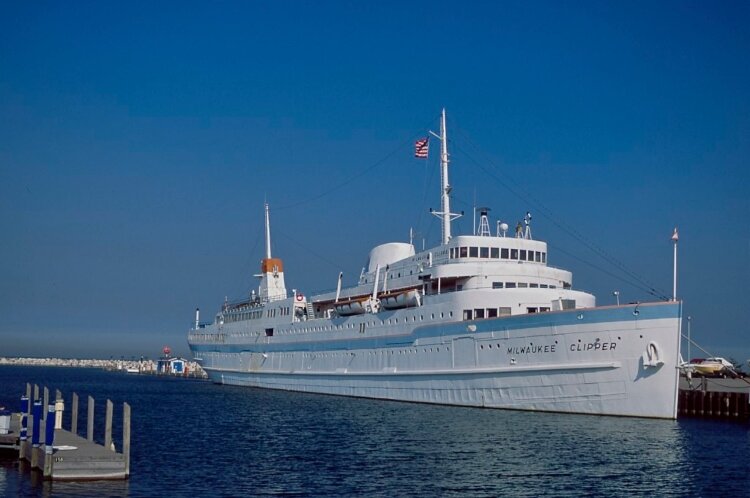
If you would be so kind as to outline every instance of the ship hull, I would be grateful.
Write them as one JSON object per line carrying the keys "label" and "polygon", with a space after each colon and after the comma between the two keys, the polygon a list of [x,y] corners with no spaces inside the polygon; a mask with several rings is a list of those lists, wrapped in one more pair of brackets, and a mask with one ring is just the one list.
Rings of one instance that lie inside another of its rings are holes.
{"label": "ship hull", "polygon": [[191,343],[191,348],[212,380],[216,383],[305,392],[437,404],[507,409],[676,419],[681,305],[677,302],[641,305],[581,309],[512,317],[411,326],[391,327],[389,333],[377,336],[343,334],[339,331],[320,332],[314,340],[275,339],[227,340],[220,344]]}

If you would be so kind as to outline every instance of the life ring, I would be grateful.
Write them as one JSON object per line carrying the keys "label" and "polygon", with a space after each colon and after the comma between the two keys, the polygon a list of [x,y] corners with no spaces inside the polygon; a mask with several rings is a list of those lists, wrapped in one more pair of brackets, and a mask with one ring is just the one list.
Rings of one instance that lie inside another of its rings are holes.
{"label": "life ring", "polygon": [[300,302],[304,300],[304,295],[300,293],[296,295],[296,299],[299,303]]}

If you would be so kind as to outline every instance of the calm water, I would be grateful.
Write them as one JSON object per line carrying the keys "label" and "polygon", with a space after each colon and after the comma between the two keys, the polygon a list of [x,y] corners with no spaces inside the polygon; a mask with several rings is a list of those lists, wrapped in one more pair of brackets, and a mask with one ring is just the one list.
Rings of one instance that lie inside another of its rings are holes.
{"label": "calm water", "polygon": [[[13,458],[0,457],[0,496],[256,496],[273,494],[323,496],[659,496],[750,496],[750,425],[686,420],[676,422],[460,408],[377,401],[219,386],[206,382],[121,374],[96,370],[26,367],[0,367],[0,403],[16,409],[26,381],[61,389],[69,400],[70,392],[94,396],[99,404],[97,416],[103,422],[104,400],[109,396],[117,405],[129,401],[133,411],[131,479],[123,482],[49,483],[19,469]],[[116,408],[115,431],[119,436],[121,412]],[[103,440],[102,423],[95,438]],[[86,427],[82,416],[78,427]]]}

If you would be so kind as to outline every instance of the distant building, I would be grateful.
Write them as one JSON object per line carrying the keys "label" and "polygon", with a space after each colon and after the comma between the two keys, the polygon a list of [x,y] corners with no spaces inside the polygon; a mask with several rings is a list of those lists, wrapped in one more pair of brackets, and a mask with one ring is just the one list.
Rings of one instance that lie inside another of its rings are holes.
{"label": "distant building", "polygon": [[176,375],[188,375],[187,361],[183,358],[175,357],[170,358],[161,358],[158,360],[157,371],[158,374]]}

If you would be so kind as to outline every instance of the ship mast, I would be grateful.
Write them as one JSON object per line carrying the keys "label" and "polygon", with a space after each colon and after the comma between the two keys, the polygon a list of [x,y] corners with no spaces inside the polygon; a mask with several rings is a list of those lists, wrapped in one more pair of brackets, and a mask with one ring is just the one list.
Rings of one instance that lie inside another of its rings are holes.
{"label": "ship mast", "polygon": [[441,212],[431,212],[442,219],[442,245],[448,244],[451,238],[451,221],[461,216],[461,214],[451,213],[450,208],[450,193],[452,189],[448,180],[448,166],[449,162],[447,146],[446,113],[444,107],[441,114],[440,132],[440,136],[431,131],[430,133],[441,141]]}
{"label": "ship mast", "polygon": [[266,254],[266,259],[271,259],[271,250],[270,227],[270,220],[269,209],[269,205],[267,202],[264,204],[265,212],[265,232]]}
{"label": "ship mast", "polygon": [[278,258],[273,258],[271,252],[270,224],[269,203],[264,203],[265,217],[265,257],[261,262],[261,273],[254,276],[260,278],[259,291],[260,299],[264,302],[287,298],[287,293],[285,285],[282,260]]}

